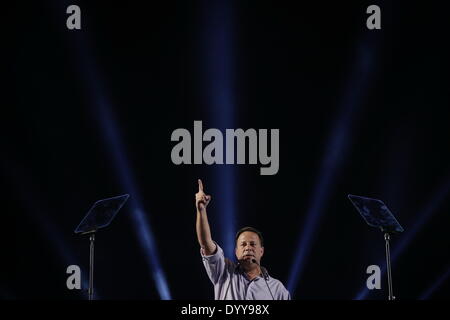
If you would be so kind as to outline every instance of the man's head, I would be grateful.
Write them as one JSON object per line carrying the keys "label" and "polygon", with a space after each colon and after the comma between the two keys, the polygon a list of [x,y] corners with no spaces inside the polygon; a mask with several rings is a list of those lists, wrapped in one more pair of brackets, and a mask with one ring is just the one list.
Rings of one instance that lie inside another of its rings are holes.
{"label": "man's head", "polygon": [[235,253],[237,258],[240,262],[248,265],[252,263],[252,259],[255,259],[260,265],[260,260],[264,253],[264,247],[263,238],[261,232],[254,228],[250,227],[246,227],[239,230],[236,235],[236,246]]}

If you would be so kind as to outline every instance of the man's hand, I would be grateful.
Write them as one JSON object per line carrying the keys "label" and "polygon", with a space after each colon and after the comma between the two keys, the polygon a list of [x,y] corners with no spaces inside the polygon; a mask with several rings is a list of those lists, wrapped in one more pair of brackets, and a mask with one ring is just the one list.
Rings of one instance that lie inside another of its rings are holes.
{"label": "man's hand", "polygon": [[200,211],[204,211],[209,203],[211,199],[211,197],[210,195],[206,195],[203,190],[203,185],[201,180],[199,178],[198,181],[199,191],[195,194],[196,206],[197,210]]}

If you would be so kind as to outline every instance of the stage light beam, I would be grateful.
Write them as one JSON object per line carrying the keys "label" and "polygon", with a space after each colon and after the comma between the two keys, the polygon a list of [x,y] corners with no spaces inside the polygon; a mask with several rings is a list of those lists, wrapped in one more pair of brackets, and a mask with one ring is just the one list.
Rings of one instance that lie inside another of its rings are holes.
{"label": "stage light beam", "polygon": [[340,106],[340,111],[339,115],[335,121],[327,141],[318,177],[306,215],[305,222],[299,236],[297,248],[295,252],[288,282],[288,289],[293,295],[303,272],[306,260],[311,250],[312,242],[317,231],[317,227],[322,217],[325,206],[332,191],[333,184],[340,169],[345,160],[346,154],[351,144],[353,125],[358,114],[359,109],[361,109],[363,96],[369,85],[372,73],[374,68],[376,48],[377,42],[366,39],[359,44],[356,62],[346,86]]}

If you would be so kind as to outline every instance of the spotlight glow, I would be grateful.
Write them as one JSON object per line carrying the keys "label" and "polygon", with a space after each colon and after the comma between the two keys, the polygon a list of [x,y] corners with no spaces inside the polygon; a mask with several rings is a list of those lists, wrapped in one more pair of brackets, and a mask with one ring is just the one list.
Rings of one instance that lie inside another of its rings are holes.
{"label": "spotlight glow", "polygon": [[325,209],[325,205],[328,201],[335,180],[340,168],[344,162],[347,151],[351,143],[352,133],[352,126],[357,115],[357,111],[361,108],[361,101],[363,97],[363,93],[367,90],[371,73],[373,68],[374,52],[373,43],[362,42],[358,52],[358,57],[353,71],[349,79],[340,109],[340,113],[334,124],[329,136],[326,146],[319,174],[314,190],[309,208],[306,215],[306,219],[299,237],[297,248],[294,255],[295,257],[292,265],[288,282],[288,288],[292,296],[295,291],[305,266],[307,258],[312,247],[312,243],[314,236],[317,232],[317,227]]}

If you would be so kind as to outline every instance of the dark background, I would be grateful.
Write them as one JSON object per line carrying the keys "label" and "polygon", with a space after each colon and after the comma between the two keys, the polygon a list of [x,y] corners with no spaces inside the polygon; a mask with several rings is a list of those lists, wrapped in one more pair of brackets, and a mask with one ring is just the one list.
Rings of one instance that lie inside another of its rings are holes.
{"label": "dark background", "polygon": [[[94,1],[36,1],[4,5],[4,43],[1,131],[2,250],[1,254],[0,299],[85,299],[86,295],[66,289],[66,267],[71,264],[80,265],[86,281],[89,254],[87,239],[72,233],[94,201],[129,192],[130,199],[108,229],[102,230],[96,242],[95,286],[98,299],[160,299],[139,234],[131,218],[137,198],[150,225],[172,299],[213,299],[213,288],[202,266],[195,231],[194,197],[198,177],[204,181],[205,191],[213,196],[208,212],[214,239],[221,240],[224,219],[219,217],[219,208],[226,206],[224,175],[232,174],[235,213],[229,216],[236,227],[251,225],[263,231],[266,243],[264,261],[271,275],[287,284],[297,247],[313,202],[323,208],[314,216],[318,219],[295,291],[291,293],[295,299],[354,299],[365,285],[367,265],[384,263],[384,244],[381,232],[367,226],[346,197],[350,193],[383,199],[405,229],[405,233],[392,238],[393,251],[402,239],[410,239],[393,264],[395,295],[400,299],[418,299],[438,281],[440,285],[426,298],[443,299],[449,298],[450,239],[448,233],[450,203],[449,110],[448,14],[442,1],[425,2],[309,1],[165,1],[161,3]],[[174,165],[171,161],[171,132],[179,127],[193,131],[193,120],[202,120],[204,128],[280,128],[280,171],[274,176],[259,176],[260,165]],[[217,96],[210,88],[222,81],[231,95],[231,113],[211,103]],[[366,7],[377,3],[382,9],[382,30],[366,29]],[[81,6],[82,30],[66,29],[66,7],[72,3]],[[212,49],[223,25],[229,37],[221,51]],[[387,295],[384,275],[381,290],[371,292],[366,299],[384,299]]]}

